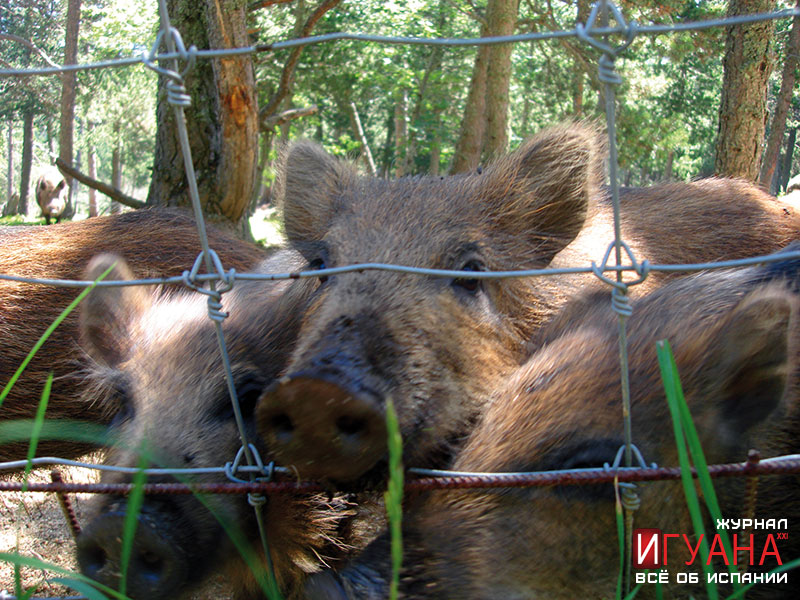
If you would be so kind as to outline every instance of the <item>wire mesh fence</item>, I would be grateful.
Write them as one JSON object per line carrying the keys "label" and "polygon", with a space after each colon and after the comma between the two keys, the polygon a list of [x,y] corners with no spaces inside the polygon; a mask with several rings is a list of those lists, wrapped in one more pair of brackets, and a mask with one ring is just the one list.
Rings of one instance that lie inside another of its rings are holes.
{"label": "wire mesh fence", "polygon": [[[578,24],[573,30],[475,39],[435,39],[381,36],[352,33],[335,33],[241,48],[201,50],[185,47],[178,31],[171,27],[165,1],[160,1],[161,27],[152,49],[142,55],[89,64],[18,70],[0,68],[0,76],[43,76],[78,70],[143,66],[167,78],[168,99],[174,110],[193,211],[201,241],[197,261],[180,276],[129,280],[89,281],[31,278],[0,274],[0,279],[28,284],[80,288],[180,284],[206,296],[241,440],[241,451],[226,464],[197,469],[139,468],[89,464],[49,457],[0,464],[0,471],[47,465],[69,465],[128,474],[143,473],[149,476],[173,476],[180,482],[196,475],[219,474],[219,483],[145,483],[143,494],[248,494],[257,516],[263,544],[267,547],[260,499],[262,494],[326,492],[327,485],[294,480],[292,469],[264,461],[246,432],[225,336],[222,330],[224,295],[243,281],[276,281],[327,277],[373,270],[449,279],[463,277],[464,271],[420,268],[396,264],[368,263],[277,273],[240,273],[226,268],[208,242],[183,111],[192,102],[183,85],[184,78],[198,60],[216,59],[341,40],[383,44],[434,45],[450,47],[539,41],[569,36],[600,50],[599,79],[605,85],[606,119],[608,135],[610,196],[613,204],[615,236],[599,263],[560,268],[470,272],[470,278],[481,280],[591,274],[611,287],[612,305],[618,316],[625,443],[615,464],[591,468],[514,473],[467,473],[421,469],[409,470],[415,477],[406,483],[406,490],[574,485],[614,482],[640,482],[681,478],[681,469],[645,464],[632,442],[637,435],[630,425],[630,393],[628,380],[626,320],[632,312],[627,297],[628,288],[645,280],[650,272],[670,273],[725,269],[800,259],[800,251],[783,252],[737,260],[688,264],[654,264],[637,258],[621,235],[615,118],[616,108],[615,87],[622,82],[614,62],[637,36],[648,36],[800,16],[800,9],[666,26],[640,26],[626,20],[614,2],[597,2],[586,24]],[[800,455],[790,455],[709,466],[711,477],[750,476],[781,473],[800,473]],[[0,482],[0,491],[52,492],[59,494],[86,492],[127,496],[137,487],[132,484],[71,484],[55,480],[51,483]],[[604,7],[616,25],[598,26],[598,14]],[[623,281],[625,272],[637,275],[636,281]],[[622,39],[618,46],[611,46],[611,39]]]}

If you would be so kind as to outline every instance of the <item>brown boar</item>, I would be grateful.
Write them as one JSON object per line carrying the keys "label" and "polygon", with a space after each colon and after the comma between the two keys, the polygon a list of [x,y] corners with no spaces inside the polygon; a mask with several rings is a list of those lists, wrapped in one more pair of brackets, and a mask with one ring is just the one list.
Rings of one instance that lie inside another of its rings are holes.
{"label": "brown boar", "polygon": [[[295,144],[288,152],[280,185],[287,237],[316,266],[334,267],[356,263],[382,262],[464,272],[451,279],[368,271],[326,277],[320,296],[310,310],[285,377],[266,392],[258,407],[259,429],[280,462],[295,465],[303,477],[355,480],[374,468],[384,456],[383,409],[387,396],[393,397],[406,445],[407,465],[432,467],[446,460],[451,442],[461,438],[497,381],[525,361],[527,341],[559,305],[592,276],[487,280],[471,277],[470,273],[561,266],[587,266],[591,260],[599,261],[612,237],[610,205],[598,187],[603,152],[596,130],[575,124],[546,130],[478,174],[408,178],[392,181],[361,177],[308,141]],[[625,190],[622,201],[623,233],[639,258],[661,263],[735,258],[778,249],[800,232],[800,219],[783,211],[774,199],[742,181],[711,180],[689,184],[671,184],[644,190]]]}
{"label": "brown boar", "polygon": [[57,172],[43,174],[37,179],[35,191],[35,197],[47,225],[50,225],[51,218],[55,219],[55,223],[60,223],[61,216],[66,209],[67,197],[69,189],[64,178]]}
{"label": "brown boar", "polygon": [[[158,298],[140,287],[94,289],[82,307],[82,332],[85,350],[94,359],[93,376],[102,404],[119,405],[106,460],[108,464],[135,467],[147,455],[153,467],[218,467],[233,459],[241,443],[226,385],[218,343],[204,297],[193,293]],[[238,598],[261,597],[253,579],[232,543],[227,539],[223,525],[243,534],[257,552],[259,538],[253,510],[243,496],[211,496],[199,500],[192,496],[147,497],[139,517],[127,581],[127,594],[133,598],[153,600],[185,596],[214,572],[227,569]],[[267,451],[255,438],[253,412],[262,388],[279,374],[291,350],[302,309],[319,283],[311,278],[289,283],[239,282],[222,300],[230,315],[222,324],[248,440],[257,445],[266,460]],[[269,496],[264,514],[273,565],[281,587],[289,593],[306,572],[316,569],[327,553],[336,549],[332,541],[338,521],[345,513],[341,500],[321,496]],[[91,519],[78,539],[78,560],[84,574],[114,587],[119,584],[121,539],[127,504],[123,497],[100,495],[92,498]],[[279,252],[262,265],[263,270],[281,272],[300,268],[292,252]],[[87,277],[97,277],[115,258],[105,255],[93,262]],[[103,473],[103,483],[131,482],[129,474]],[[115,278],[131,277],[123,262],[112,273]],[[218,474],[193,477],[194,482],[226,480]],[[150,477],[149,482],[174,481],[173,477]]]}
{"label": "brown boar", "polygon": [[[637,302],[628,325],[633,437],[646,459],[667,467],[679,464],[656,354],[656,340],[668,338],[674,352],[684,392],[709,464],[743,461],[750,447],[760,450],[763,457],[800,452],[800,407],[798,403],[798,318],[797,265],[795,261],[793,289],[778,280],[781,275],[754,269],[729,273],[707,273],[675,281]],[[404,517],[403,598],[586,598],[613,597],[619,565],[613,484],[518,489],[433,492],[409,506]],[[607,293],[584,298],[569,322],[553,323],[561,330],[499,389],[453,464],[454,471],[509,472],[598,467],[611,462],[624,440],[619,384],[616,317],[609,308]],[[724,518],[788,519],[791,528],[800,516],[800,475],[761,477],[755,515],[743,515],[745,478],[717,479],[715,485]],[[309,583],[310,598],[377,598],[388,589],[389,551],[385,535],[338,576],[326,572]],[[696,546],[680,481],[638,483],[641,506],[635,513],[635,528],[660,528],[665,533],[687,534]],[[767,571],[780,564],[772,554],[759,566],[769,533],[783,564],[800,556],[800,542],[796,533],[783,540],[772,531],[756,530],[753,545],[739,537],[739,547],[752,545],[755,564],[748,567],[751,572]],[[667,562],[672,584],[677,572],[700,571],[699,557],[687,568],[691,557],[684,542],[669,544]],[[797,583],[788,586],[767,584],[747,593],[748,598],[795,598]],[[675,584],[669,597],[688,597],[691,586]],[[654,586],[646,586],[638,596],[650,597]],[[728,572],[724,564],[714,564],[717,572]],[[705,531],[713,536],[713,524],[708,522]]]}
{"label": "brown boar", "polygon": [[[127,260],[135,276],[174,276],[191,267],[201,248],[194,221],[186,214],[173,210],[141,210],[118,215],[44,227],[9,227],[0,229],[0,273],[25,277],[68,279],[80,279],[91,257],[101,252],[116,252]],[[79,381],[70,376],[80,368],[81,353],[76,342],[78,335],[77,312],[73,312],[55,331],[30,363],[0,408],[0,421],[33,418],[48,371],[54,371],[54,381],[47,412],[49,419],[72,419],[104,423],[111,417],[101,406],[80,401]],[[77,296],[80,290],[0,280],[0,385],[5,385],[39,337],[67,305]],[[245,271],[259,263],[267,254],[263,249],[212,227],[209,231],[210,244],[218,253],[225,267]],[[37,452],[39,456],[52,455],[74,457],[92,448],[88,445],[68,442],[42,441]],[[26,457],[27,444],[0,444],[0,461],[17,460]]]}

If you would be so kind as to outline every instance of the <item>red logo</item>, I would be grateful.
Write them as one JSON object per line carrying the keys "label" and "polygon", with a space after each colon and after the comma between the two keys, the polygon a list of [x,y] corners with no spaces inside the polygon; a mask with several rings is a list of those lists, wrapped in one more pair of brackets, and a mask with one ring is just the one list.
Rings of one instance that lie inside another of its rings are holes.
{"label": "red logo", "polygon": [[660,554],[662,546],[662,533],[660,529],[634,529],[633,534],[633,567],[639,569],[657,569],[662,567],[664,563],[663,557]]}

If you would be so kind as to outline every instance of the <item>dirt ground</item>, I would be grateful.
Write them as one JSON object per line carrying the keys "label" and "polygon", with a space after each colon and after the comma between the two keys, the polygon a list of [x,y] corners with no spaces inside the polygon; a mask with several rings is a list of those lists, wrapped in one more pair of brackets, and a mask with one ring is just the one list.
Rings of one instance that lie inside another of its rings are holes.
{"label": "dirt ground", "polygon": [[[55,495],[43,493],[0,492],[0,552],[13,554],[18,546],[20,555],[30,557],[74,571],[78,570],[75,554],[75,544]],[[76,596],[76,591],[50,581],[61,574],[23,567],[21,573],[23,590],[36,587],[34,598],[49,597]],[[71,483],[89,483],[99,481],[99,471],[83,468],[58,466],[64,481]],[[223,581],[219,578],[210,583],[208,587],[193,596],[196,600],[219,600],[231,597]],[[4,593],[14,595],[14,565],[0,560],[0,599]],[[85,508],[91,494],[70,494],[70,498],[80,524],[85,518]],[[51,467],[33,469],[28,481],[47,483],[51,481]],[[22,473],[0,473],[0,481],[23,481]],[[101,462],[101,453],[81,458],[82,462]]]}

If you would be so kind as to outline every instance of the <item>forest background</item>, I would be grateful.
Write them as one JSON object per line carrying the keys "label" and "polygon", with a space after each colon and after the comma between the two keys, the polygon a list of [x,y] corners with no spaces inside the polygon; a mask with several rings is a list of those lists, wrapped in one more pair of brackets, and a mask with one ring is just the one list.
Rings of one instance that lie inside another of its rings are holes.
{"label": "forest background", "polygon": [[[325,42],[295,50],[265,51],[235,59],[199,61],[185,79],[193,102],[186,114],[205,213],[250,237],[249,219],[257,207],[270,203],[274,161],[282,143],[301,136],[315,139],[333,154],[359,161],[365,171],[388,177],[422,173],[442,174],[474,169],[547,125],[573,118],[604,119],[603,87],[597,76],[598,52],[573,37],[478,48],[380,44],[357,41]],[[619,158],[623,185],[642,185],[718,174],[746,177],[777,193],[800,168],[793,154],[800,117],[800,102],[794,95],[799,28],[786,18],[753,25],[637,37],[616,65],[623,82],[617,87]],[[82,70],[72,75],[0,77],[0,158],[0,202],[6,215],[21,212],[33,218],[39,215],[31,189],[37,175],[58,157],[79,172],[113,187],[121,204],[72,181],[70,198],[76,218],[119,210],[123,204],[186,205],[188,198],[170,113],[164,98],[165,79],[141,66]],[[334,32],[440,38],[463,38],[572,29],[589,16],[589,0],[454,0],[358,1],[318,0],[214,1],[168,0],[169,14],[185,42],[201,49],[242,46]],[[149,53],[160,25],[156,0],[9,0],[0,7],[0,69],[30,69],[54,64],[89,63]],[[625,18],[641,25],[680,23],[795,7],[795,3],[773,0],[618,0]]]}

